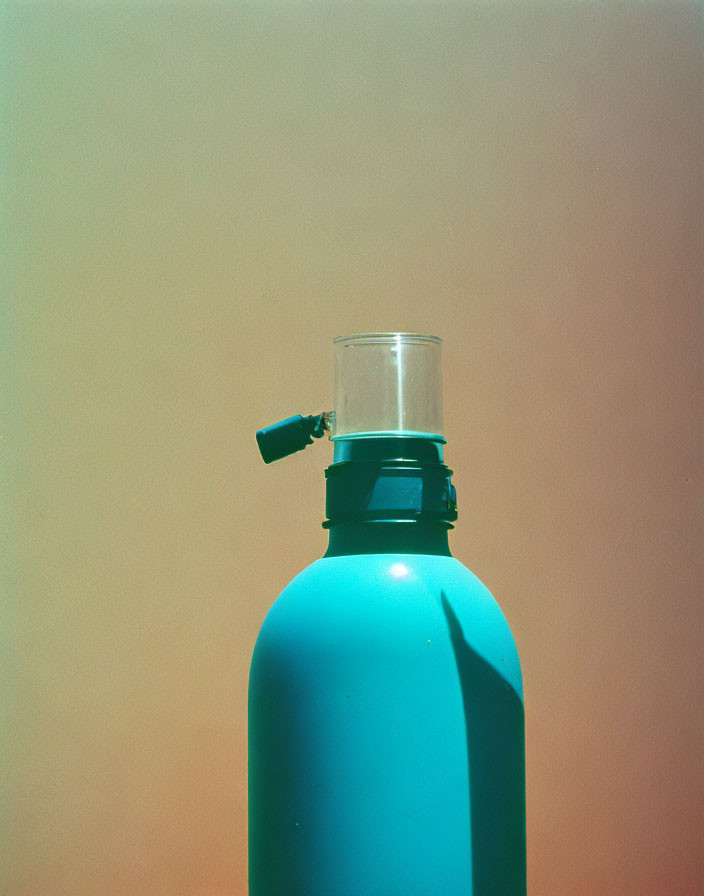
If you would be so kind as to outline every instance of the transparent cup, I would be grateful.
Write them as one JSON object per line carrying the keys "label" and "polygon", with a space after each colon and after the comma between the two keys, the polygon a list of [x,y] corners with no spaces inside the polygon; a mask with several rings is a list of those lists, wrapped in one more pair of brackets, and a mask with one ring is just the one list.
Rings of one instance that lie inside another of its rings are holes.
{"label": "transparent cup", "polygon": [[442,340],[435,336],[401,332],[397,333],[366,333],[334,338],[335,362],[335,391],[332,439],[378,436],[419,436],[443,441],[441,349]]}

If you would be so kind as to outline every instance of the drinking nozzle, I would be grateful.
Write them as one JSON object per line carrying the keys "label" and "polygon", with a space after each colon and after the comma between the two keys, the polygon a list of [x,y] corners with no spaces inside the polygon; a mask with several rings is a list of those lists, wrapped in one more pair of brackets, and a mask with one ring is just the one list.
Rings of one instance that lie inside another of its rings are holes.
{"label": "drinking nozzle", "polygon": [[334,338],[335,362],[335,379],[333,439],[396,436],[429,438],[443,442],[441,339],[435,336],[404,332],[373,332]]}
{"label": "drinking nozzle", "polygon": [[330,412],[324,412],[318,415],[295,415],[256,432],[256,437],[260,452],[266,464],[287,456],[303,449],[308,445],[313,443],[313,438],[321,438],[328,429],[331,416]]}
{"label": "drinking nozzle", "polygon": [[422,438],[444,443],[442,409],[441,340],[435,336],[402,332],[374,332],[338,337],[334,340],[335,360],[335,388],[334,411],[308,416],[297,415],[258,431],[256,437],[264,462],[269,463],[299,451],[328,431],[332,440],[390,437],[405,437]]}

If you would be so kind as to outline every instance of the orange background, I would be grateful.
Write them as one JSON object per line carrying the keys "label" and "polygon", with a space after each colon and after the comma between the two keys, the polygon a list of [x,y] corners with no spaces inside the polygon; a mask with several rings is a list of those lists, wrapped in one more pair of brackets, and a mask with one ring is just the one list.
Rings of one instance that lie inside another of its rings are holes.
{"label": "orange background", "polygon": [[447,459],[456,472],[460,514],[452,551],[490,586],[511,623],[523,661],[527,710],[529,892],[534,896],[695,896],[703,891],[702,468],[702,8],[693,2],[291,3],[18,3],[4,4],[10,227],[4,432],[7,583],[3,630],[6,765],[0,891],[13,896],[246,894],[246,694],[249,657],[264,614],[287,580],[323,552],[324,468],[332,456],[327,440],[269,468],[258,457],[253,431],[290,414],[328,410],[332,399],[332,337],[367,330],[414,330],[443,336]]}

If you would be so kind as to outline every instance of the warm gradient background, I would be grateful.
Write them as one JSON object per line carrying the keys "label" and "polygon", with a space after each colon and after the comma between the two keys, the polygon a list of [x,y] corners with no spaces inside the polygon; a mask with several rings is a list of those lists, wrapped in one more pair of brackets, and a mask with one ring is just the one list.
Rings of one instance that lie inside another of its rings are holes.
{"label": "warm gradient background", "polygon": [[401,328],[443,336],[447,459],[456,472],[461,514],[452,550],[490,586],[509,619],[521,651],[526,689],[530,896],[697,896],[704,891],[703,613],[702,51],[702,6],[684,2],[340,3],[4,3],[10,255],[2,445],[7,466],[7,591],[2,638],[6,687],[0,892],[13,896],[243,896],[246,892],[246,691],[250,653],[265,612],[286,581],[325,550],[323,469],[332,457],[328,441],[269,468],[258,457],[253,431],[292,413],[321,411],[332,403],[332,337],[348,332]]}

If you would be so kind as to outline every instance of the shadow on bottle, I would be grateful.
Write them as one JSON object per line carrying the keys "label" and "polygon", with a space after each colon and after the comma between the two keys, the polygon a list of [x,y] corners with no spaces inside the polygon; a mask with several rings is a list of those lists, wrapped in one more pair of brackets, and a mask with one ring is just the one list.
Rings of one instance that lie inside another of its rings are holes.
{"label": "shadow on bottle", "polygon": [[509,684],[467,643],[460,623],[445,594],[441,591],[441,600],[457,665],[463,700],[468,748],[472,862],[472,896],[526,896],[525,769],[524,703]]}

